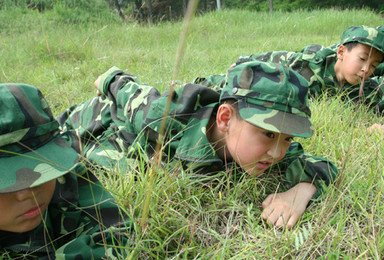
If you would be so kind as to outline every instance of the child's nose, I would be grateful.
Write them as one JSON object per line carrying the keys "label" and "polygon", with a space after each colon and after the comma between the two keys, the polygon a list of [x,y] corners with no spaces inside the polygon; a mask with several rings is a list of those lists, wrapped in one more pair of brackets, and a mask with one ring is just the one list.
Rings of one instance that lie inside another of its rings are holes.
{"label": "child's nose", "polygon": [[270,156],[274,159],[276,159],[280,158],[280,157],[282,153],[282,147],[279,145],[274,145],[269,149],[268,154]]}
{"label": "child's nose", "polygon": [[370,64],[366,63],[365,63],[362,68],[362,70],[366,75],[369,71]]}
{"label": "child's nose", "polygon": [[23,200],[30,199],[35,197],[35,193],[33,188],[29,188],[27,189],[26,189],[16,192],[16,196],[17,200],[21,201]]}

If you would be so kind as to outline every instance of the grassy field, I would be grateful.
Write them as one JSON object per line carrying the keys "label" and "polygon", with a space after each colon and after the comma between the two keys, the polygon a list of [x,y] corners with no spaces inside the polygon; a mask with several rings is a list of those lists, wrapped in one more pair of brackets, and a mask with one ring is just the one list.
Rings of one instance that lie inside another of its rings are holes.
{"label": "grassy field", "polygon": [[[365,128],[383,119],[351,104],[342,103],[337,97],[312,101],[311,106],[316,133],[313,138],[300,141],[309,153],[329,158],[340,168],[339,177],[322,200],[311,204],[299,224],[293,230],[281,230],[266,226],[260,219],[261,203],[271,190],[280,188],[271,183],[274,177],[268,176],[259,179],[247,177],[235,180],[224,173],[215,177],[218,185],[201,184],[185,175],[158,174],[150,205],[150,216],[145,230],[137,229],[132,235],[132,257],[141,259],[162,258],[175,259],[339,259],[384,259],[384,177],[383,164],[384,154],[382,133],[369,133]],[[144,82],[162,89],[168,88],[172,78],[182,22],[173,22],[151,25],[115,21],[104,22],[102,18],[92,23],[67,24],[60,21],[53,12],[41,13],[16,10],[0,11],[0,83],[13,82],[26,83],[39,87],[44,93],[56,115],[68,107],[91,97],[96,93],[93,83],[98,75],[115,65],[128,72],[136,75]],[[363,24],[375,27],[384,23],[383,17],[368,10],[355,11],[320,10],[311,12],[273,13],[259,13],[231,10],[224,10],[195,17],[187,43],[178,78],[180,83],[190,82],[196,77],[226,72],[227,68],[241,55],[276,50],[298,50],[307,45],[314,43],[330,45],[339,41],[343,31],[350,26]],[[128,173],[104,179],[107,187],[113,192],[136,223],[140,222],[143,199],[148,182],[147,177],[135,182]]]}

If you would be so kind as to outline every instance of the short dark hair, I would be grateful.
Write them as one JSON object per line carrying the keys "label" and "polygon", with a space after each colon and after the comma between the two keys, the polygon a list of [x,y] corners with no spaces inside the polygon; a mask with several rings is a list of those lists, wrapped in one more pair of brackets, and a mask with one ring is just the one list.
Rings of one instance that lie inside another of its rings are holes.
{"label": "short dark hair", "polygon": [[[344,46],[346,46],[347,50],[350,51],[359,44],[363,44],[364,43],[354,42],[347,42],[349,43],[345,43]],[[384,61],[384,56],[383,54],[383,58],[380,63]],[[374,48],[373,46],[372,48]]]}
{"label": "short dark hair", "polygon": [[357,42],[347,42],[349,43],[345,43],[344,46],[346,46],[347,50],[350,51],[359,44],[361,43]]}

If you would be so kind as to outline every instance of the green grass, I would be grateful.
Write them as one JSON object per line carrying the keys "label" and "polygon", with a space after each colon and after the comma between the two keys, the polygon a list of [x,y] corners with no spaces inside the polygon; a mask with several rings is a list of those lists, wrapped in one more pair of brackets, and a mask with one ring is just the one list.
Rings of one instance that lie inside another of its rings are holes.
{"label": "green grass", "polygon": [[[384,134],[367,132],[366,127],[383,119],[353,105],[343,103],[337,98],[311,101],[311,106],[316,133],[313,138],[300,140],[309,153],[326,157],[332,160],[340,169],[339,178],[320,201],[311,204],[299,224],[292,230],[279,230],[265,225],[260,219],[261,203],[268,193],[278,188],[273,176],[266,176],[259,179],[248,177],[237,180],[227,172],[211,177],[202,183],[185,173],[175,174],[159,172],[153,190],[147,229],[139,230],[132,234],[134,257],[142,259],[156,258],[247,259],[340,259],[382,259],[384,255],[384,216],[383,174],[384,150],[382,145]],[[0,82],[20,82],[30,84],[41,88],[56,115],[68,107],[93,96],[96,92],[93,83],[97,76],[113,65],[138,76],[142,81],[162,89],[168,88],[173,73],[182,22],[164,23],[150,26],[133,23],[105,22],[101,19],[94,23],[65,24],[56,19],[54,13],[40,13],[16,10],[0,11]],[[225,72],[239,55],[263,52],[273,50],[298,50],[307,45],[314,43],[330,45],[339,41],[342,33],[349,26],[362,24],[374,26],[383,24],[383,17],[368,10],[355,11],[320,10],[311,12],[273,13],[255,13],[237,10],[206,13],[194,19],[181,66],[179,78],[180,82],[190,82],[196,77]],[[136,181],[128,174],[111,175],[103,181],[138,224],[142,213],[142,205],[148,181],[147,176],[141,171],[142,178]]]}

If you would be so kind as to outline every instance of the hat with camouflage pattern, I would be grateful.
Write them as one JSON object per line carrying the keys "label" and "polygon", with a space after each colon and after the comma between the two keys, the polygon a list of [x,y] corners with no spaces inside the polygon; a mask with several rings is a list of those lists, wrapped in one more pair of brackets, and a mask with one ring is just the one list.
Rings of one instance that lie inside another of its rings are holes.
{"label": "hat with camouflage pattern", "polygon": [[376,28],[363,25],[359,25],[361,26],[354,26],[350,27],[346,30],[343,32],[340,45],[341,44],[343,44],[351,42],[358,42],[375,48],[381,52],[384,53],[384,33],[382,29],[380,31],[379,27],[376,27]]}
{"label": "hat with camouflage pattern", "polygon": [[37,186],[57,178],[67,173],[78,162],[78,154],[67,143],[60,135],[58,131],[58,124],[53,117],[47,102],[40,91],[36,88],[32,86],[21,84],[0,84],[0,193],[4,193],[13,192]]}
{"label": "hat with camouflage pattern", "polygon": [[257,61],[253,61],[240,64],[230,69],[228,73],[225,85],[221,93],[220,100],[235,99],[238,101],[239,114],[246,121],[256,126],[267,130],[299,137],[310,137],[313,133],[313,129],[310,120],[311,111],[308,107],[307,102],[308,83],[301,75],[285,66],[272,63]]}

